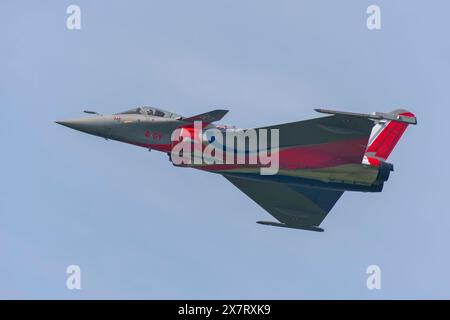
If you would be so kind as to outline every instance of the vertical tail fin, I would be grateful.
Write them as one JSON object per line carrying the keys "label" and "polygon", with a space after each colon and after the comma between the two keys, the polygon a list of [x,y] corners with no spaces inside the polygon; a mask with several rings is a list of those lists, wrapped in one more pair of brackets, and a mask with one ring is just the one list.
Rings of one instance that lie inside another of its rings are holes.
{"label": "vertical tail fin", "polygon": [[[383,119],[384,120],[377,120],[375,126],[373,127],[368,146],[366,150],[366,156],[369,163],[376,162],[379,160],[387,160],[387,159],[391,153],[408,126],[407,122]],[[388,114],[399,118],[404,117],[413,118],[415,121],[410,123],[416,123],[416,119],[414,114],[406,110],[401,109],[397,109]]]}

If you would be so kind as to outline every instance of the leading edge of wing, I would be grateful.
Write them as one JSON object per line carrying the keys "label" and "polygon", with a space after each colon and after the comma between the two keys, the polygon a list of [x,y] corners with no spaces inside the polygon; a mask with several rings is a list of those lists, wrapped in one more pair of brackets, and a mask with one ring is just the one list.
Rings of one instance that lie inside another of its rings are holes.
{"label": "leading edge of wing", "polygon": [[312,168],[317,167],[353,163],[361,163],[365,154],[374,123],[371,119],[342,115],[332,115],[313,119],[258,128],[257,130],[262,129],[278,129],[278,135],[279,139],[278,143],[280,150],[280,163],[290,167],[302,164],[306,167]]}
{"label": "leading edge of wing", "polygon": [[263,127],[256,129],[278,129],[280,139],[279,146],[284,147],[321,144],[348,140],[349,141],[354,140],[359,142],[364,141],[366,145],[370,136],[374,123],[370,119],[344,115],[332,115],[318,118]]}

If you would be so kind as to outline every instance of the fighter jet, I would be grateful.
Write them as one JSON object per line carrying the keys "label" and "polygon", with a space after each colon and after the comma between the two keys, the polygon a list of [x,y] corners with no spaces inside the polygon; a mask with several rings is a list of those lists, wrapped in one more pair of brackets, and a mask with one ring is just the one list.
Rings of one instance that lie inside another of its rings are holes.
{"label": "fighter jet", "polygon": [[[265,225],[322,232],[321,223],[345,191],[372,192],[381,192],[394,166],[386,161],[409,124],[418,124],[414,114],[406,110],[398,109],[388,113],[375,112],[371,114],[356,113],[321,109],[314,110],[327,116],[253,129],[241,129],[230,126],[213,124],[223,118],[228,111],[220,109],[189,117],[184,116],[157,108],[144,106],[111,115],[103,115],[93,111],[83,111],[93,116],[87,118],[55,122],[61,125],[89,134],[169,154],[169,160],[176,166],[189,167],[222,175],[229,181],[274,217],[278,221],[257,221],[257,223]],[[249,139],[241,147],[242,151],[234,145],[230,147],[224,142],[226,133],[242,134],[248,138],[254,130],[257,138],[267,137],[270,142],[256,145],[256,149],[251,151]],[[277,169],[270,174],[262,174],[261,170],[269,166],[267,161],[249,161],[255,150],[277,158]],[[203,158],[202,151],[211,150],[211,145],[216,151],[208,154],[215,156],[221,152],[234,155],[230,160],[235,160],[241,156],[244,161],[236,162],[213,161]],[[180,142],[191,143],[194,147],[194,151],[187,152],[184,148],[180,153]],[[200,151],[200,161],[184,161],[175,163],[174,154],[185,160],[196,160],[194,153]]]}

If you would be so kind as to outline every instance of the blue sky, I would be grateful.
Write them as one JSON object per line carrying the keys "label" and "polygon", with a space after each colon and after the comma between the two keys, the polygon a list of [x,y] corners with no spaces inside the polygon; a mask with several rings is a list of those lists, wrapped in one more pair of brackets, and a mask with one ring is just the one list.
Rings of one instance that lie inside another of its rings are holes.
{"label": "blue sky", "polygon": [[[450,217],[447,203],[449,174],[447,145],[450,137],[447,112],[450,104],[450,51],[447,1],[196,1],[5,1],[0,2],[0,133],[2,144],[0,196],[0,298],[173,298],[177,299],[250,298],[353,298],[362,299],[399,298],[450,298],[450,258],[448,252]],[[166,155],[86,135],[56,125],[52,121],[77,117],[87,108],[110,114],[138,105],[153,105],[185,115],[193,115],[219,107],[231,110],[223,122],[241,127],[253,127],[316,117],[313,108],[324,107],[358,112],[389,111],[403,106],[417,114],[419,125],[409,129],[389,159],[396,168],[381,194],[346,192],[323,223],[324,234],[256,225],[255,221],[272,219],[268,214],[220,176],[171,166]],[[66,290],[66,266],[77,263],[82,270],[82,290]],[[370,32],[366,27],[366,9],[371,3],[381,6],[382,30]],[[81,6],[81,30],[69,31],[66,27],[66,7],[72,3]],[[366,289],[366,268],[373,263],[382,269],[382,290]]]}

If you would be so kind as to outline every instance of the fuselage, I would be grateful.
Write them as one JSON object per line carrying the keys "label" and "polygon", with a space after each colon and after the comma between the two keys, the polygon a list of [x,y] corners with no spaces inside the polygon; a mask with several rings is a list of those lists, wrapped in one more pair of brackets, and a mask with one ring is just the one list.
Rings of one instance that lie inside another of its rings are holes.
{"label": "fuselage", "polygon": [[[370,192],[377,192],[381,190],[392,169],[390,165],[379,165],[365,164],[350,157],[344,158],[338,158],[332,153],[326,152],[330,148],[340,148],[344,151],[349,143],[359,143],[359,141],[349,141],[331,145],[321,145],[283,146],[278,149],[279,167],[277,173],[268,179],[290,183],[337,190],[348,190]],[[90,118],[68,121],[62,121],[58,123],[86,133],[169,154],[169,160],[174,144],[172,137],[174,131],[178,129],[187,130],[191,134],[193,143],[200,144],[202,149],[207,145],[212,143],[211,138],[203,133],[209,129],[215,129],[225,133],[226,129],[231,127],[209,123],[203,124],[201,133],[193,127],[192,123],[184,120],[186,119],[174,113],[162,112],[158,116],[140,112],[127,112],[110,115],[98,115]],[[264,165],[260,163],[252,164],[248,161],[250,151],[244,150],[246,159],[245,163],[196,163],[175,165],[185,167],[189,167],[215,173],[223,173],[258,177],[260,170]],[[240,152],[234,148],[227,151],[225,147],[225,152]]]}
{"label": "fuselage", "polygon": [[394,167],[386,160],[409,124],[418,124],[415,115],[405,109],[397,109],[388,113],[376,112],[370,114],[320,109],[315,110],[328,116],[251,129],[240,129],[214,123],[222,119],[228,110],[218,109],[188,117],[151,107],[140,107],[112,115],[100,115],[92,110],[84,112],[96,115],[92,118],[57,122],[62,125],[90,134],[165,153],[174,166],[193,168],[219,174],[248,196],[276,219],[276,221],[258,221],[258,224],[312,231],[324,231],[319,226],[345,191],[380,192]]}

